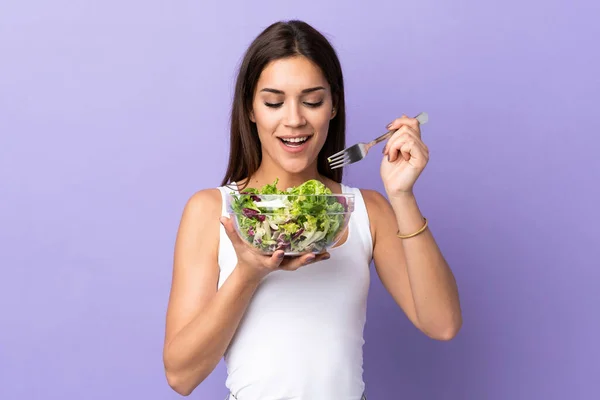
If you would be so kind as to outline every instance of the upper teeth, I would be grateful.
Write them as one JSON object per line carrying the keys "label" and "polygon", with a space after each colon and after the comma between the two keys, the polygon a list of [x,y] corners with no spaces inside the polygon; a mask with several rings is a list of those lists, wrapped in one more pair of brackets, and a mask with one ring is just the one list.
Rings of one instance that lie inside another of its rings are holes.
{"label": "upper teeth", "polygon": [[301,138],[283,138],[284,141],[296,143],[307,141],[308,137],[303,137]]}

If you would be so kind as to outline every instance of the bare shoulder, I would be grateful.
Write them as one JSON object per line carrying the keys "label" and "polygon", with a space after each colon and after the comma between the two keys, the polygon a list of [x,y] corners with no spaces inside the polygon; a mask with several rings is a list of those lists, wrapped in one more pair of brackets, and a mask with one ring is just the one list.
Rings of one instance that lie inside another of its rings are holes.
{"label": "bare shoulder", "polygon": [[220,215],[222,204],[221,193],[219,189],[214,188],[210,188],[197,191],[190,196],[185,204],[183,216],[185,217],[205,215],[219,213]]}
{"label": "bare shoulder", "polygon": [[218,245],[219,233],[219,220],[222,210],[222,200],[220,190],[215,188],[199,190],[189,197],[184,207],[176,238],[175,257],[183,253],[189,255],[191,248],[195,248],[209,254],[216,254]]}
{"label": "bare shoulder", "polygon": [[360,189],[361,194],[363,198],[370,217],[372,216],[376,220],[381,218],[383,216],[388,216],[392,209],[390,204],[386,197],[379,192],[375,190],[369,189]]}
{"label": "bare shoulder", "polygon": [[381,224],[383,220],[387,226],[389,223],[396,224],[393,210],[389,202],[386,197],[376,190],[368,189],[360,189],[361,194],[365,203],[370,222],[371,230],[374,240],[376,236],[377,229]]}
{"label": "bare shoulder", "polygon": [[382,207],[380,206],[388,207],[389,203],[387,199],[378,191],[370,189],[360,189],[362,195],[366,203],[367,207]]}

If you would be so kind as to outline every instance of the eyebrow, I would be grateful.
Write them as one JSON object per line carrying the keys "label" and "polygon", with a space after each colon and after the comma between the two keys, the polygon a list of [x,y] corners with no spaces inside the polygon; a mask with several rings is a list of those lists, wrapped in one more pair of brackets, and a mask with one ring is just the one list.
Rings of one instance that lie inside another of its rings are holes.
{"label": "eyebrow", "polygon": [[[325,90],[325,88],[321,86],[309,88],[302,90],[302,93],[309,93],[314,92],[320,90]],[[284,92],[280,90],[271,88],[264,88],[260,91],[263,92],[267,92],[277,94],[284,94]]]}

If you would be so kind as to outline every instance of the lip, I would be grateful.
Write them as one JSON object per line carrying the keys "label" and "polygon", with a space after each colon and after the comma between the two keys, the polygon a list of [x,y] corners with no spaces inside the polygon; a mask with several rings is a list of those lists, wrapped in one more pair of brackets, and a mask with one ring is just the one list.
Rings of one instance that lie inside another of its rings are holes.
{"label": "lip", "polygon": [[314,135],[309,134],[305,134],[303,135],[285,136],[280,136],[277,138],[284,139],[293,139],[298,138],[311,137]]}
{"label": "lip", "polygon": [[[313,135],[298,135],[296,136],[286,136],[278,137],[278,141],[279,141],[281,146],[286,152],[291,153],[297,153],[301,152],[308,147],[309,142]],[[281,139],[302,138],[304,137],[308,137],[310,139],[308,139],[302,144],[298,146],[294,147],[290,147],[285,144],[284,143]]]}

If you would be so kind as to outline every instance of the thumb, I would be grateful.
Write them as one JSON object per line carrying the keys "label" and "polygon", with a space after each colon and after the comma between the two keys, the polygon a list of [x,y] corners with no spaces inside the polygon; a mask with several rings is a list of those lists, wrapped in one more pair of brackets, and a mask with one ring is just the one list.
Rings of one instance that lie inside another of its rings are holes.
{"label": "thumb", "polygon": [[224,216],[220,216],[220,221],[224,228],[227,235],[231,241],[234,246],[238,246],[242,244],[242,239],[238,234],[235,228],[231,219]]}

